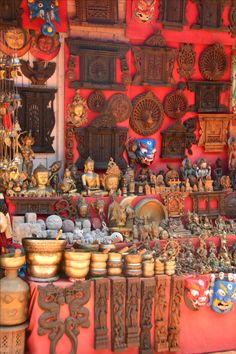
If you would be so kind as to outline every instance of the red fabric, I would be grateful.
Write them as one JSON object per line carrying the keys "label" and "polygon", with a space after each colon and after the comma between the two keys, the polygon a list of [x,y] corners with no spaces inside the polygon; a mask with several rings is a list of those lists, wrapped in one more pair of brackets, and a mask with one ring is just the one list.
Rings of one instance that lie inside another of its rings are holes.
{"label": "red fabric", "polygon": [[[30,14],[27,0],[22,0],[21,8],[22,7],[24,11],[24,12],[22,16],[22,27],[25,29],[39,30],[41,27],[45,22],[44,20],[40,19],[36,19],[32,21],[30,21]],[[67,32],[68,30],[67,6],[67,0],[59,0],[59,15],[60,21],[59,25],[56,21],[52,21],[56,27],[56,31],[59,32]]]}

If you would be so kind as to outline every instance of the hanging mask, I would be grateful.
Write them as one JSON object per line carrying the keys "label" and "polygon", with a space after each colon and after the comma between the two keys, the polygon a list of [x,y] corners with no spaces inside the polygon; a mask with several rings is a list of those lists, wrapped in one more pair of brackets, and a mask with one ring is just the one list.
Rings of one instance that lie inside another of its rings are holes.
{"label": "hanging mask", "polygon": [[153,139],[138,139],[134,141],[137,143],[137,147],[136,154],[138,162],[139,162],[144,165],[150,165],[153,161],[155,157],[156,151],[156,141]]}
{"label": "hanging mask", "polygon": [[134,15],[137,20],[142,23],[144,23],[151,22],[153,19],[155,11],[156,0],[137,0],[135,4]]}
{"label": "hanging mask", "polygon": [[41,18],[47,23],[43,24],[43,25],[41,29],[43,34],[47,36],[53,36],[56,32],[56,28],[53,22],[54,20],[58,23],[60,22],[59,17],[58,0],[28,0],[28,4],[30,11],[30,17],[31,21],[36,19],[37,18]]}
{"label": "hanging mask", "polygon": [[230,274],[229,272],[228,277],[224,276],[224,273],[220,273],[218,278],[216,278],[214,274],[211,276],[210,291],[210,301],[209,306],[211,306],[212,310],[218,313],[222,314],[230,312],[233,308],[234,304],[236,300],[236,275]]}
{"label": "hanging mask", "polygon": [[196,311],[198,310],[207,304],[209,300],[209,282],[207,277],[190,277],[186,279],[185,280],[185,287],[184,296],[185,304],[192,310]]}

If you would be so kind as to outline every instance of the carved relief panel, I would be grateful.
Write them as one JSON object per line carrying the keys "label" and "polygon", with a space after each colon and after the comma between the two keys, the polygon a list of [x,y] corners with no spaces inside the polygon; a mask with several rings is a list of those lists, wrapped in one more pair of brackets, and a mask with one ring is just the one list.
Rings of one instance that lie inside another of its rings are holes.
{"label": "carved relief panel", "polygon": [[152,354],[153,352],[151,341],[152,318],[152,312],[153,302],[155,291],[155,281],[154,277],[149,279],[142,279],[141,282],[141,297],[140,320],[140,325],[141,329],[140,336],[140,343],[139,354]]}
{"label": "carved relief panel", "polygon": [[76,14],[74,20],[81,22],[99,24],[114,24],[118,22],[118,0],[75,0],[76,10]]}
{"label": "carved relief panel", "polygon": [[172,1],[166,0],[161,0],[160,3],[158,20],[163,23],[165,28],[182,28],[185,23],[185,16],[186,0],[170,0]]}
{"label": "carved relief panel", "polygon": [[137,70],[134,78],[132,84],[137,86],[142,85],[155,85],[170,86],[174,84],[174,80],[172,74],[173,69],[175,60],[177,56],[178,50],[174,48],[167,47],[165,39],[162,35],[160,30],[157,30],[156,33],[146,40],[143,46],[136,46],[132,48],[134,54],[136,69]]}
{"label": "carved relief panel", "polygon": [[164,204],[168,212],[168,217],[174,218],[175,217],[180,217],[184,215],[185,206],[184,201],[185,203],[185,199],[188,195],[188,193],[180,192],[174,192],[170,193],[162,193],[161,195],[164,200]]}
{"label": "carved relief panel", "polygon": [[139,329],[138,318],[139,309],[140,287],[140,279],[138,278],[127,278],[127,282],[126,305],[126,342],[128,347],[139,346]]}
{"label": "carved relief panel", "polygon": [[[86,88],[118,90],[125,90],[125,84],[129,83],[129,70],[126,58],[126,54],[129,49],[127,45],[120,43],[103,42],[97,41],[82,40],[75,38],[68,38],[67,41],[71,55],[80,56],[80,80],[72,80],[70,83],[70,87],[76,89],[81,87]],[[120,59],[123,83],[116,83],[116,65],[117,59]]]}
{"label": "carved relief panel", "polygon": [[223,10],[227,3],[227,0],[192,0],[197,4],[198,12],[198,16],[197,21],[192,27],[192,28],[199,29],[224,29],[223,25],[222,14]]}
{"label": "carved relief panel", "polygon": [[31,131],[35,141],[33,148],[34,151],[38,153],[53,153],[54,151],[52,144],[53,144],[54,138],[51,134],[55,125],[55,116],[54,109],[53,105],[57,89],[25,87],[19,87],[18,90],[20,95],[22,99],[22,107],[20,107],[18,113],[19,121],[22,131]]}
{"label": "carved relief panel", "polygon": [[109,279],[96,279],[94,282],[94,334],[95,336],[94,341],[94,345],[95,349],[108,349],[109,347],[108,329],[107,318],[108,307],[109,285]]}
{"label": "carved relief panel", "polygon": [[0,0],[0,29],[8,29],[14,27],[21,27],[22,25],[22,21],[21,16],[24,10],[20,7],[21,5],[22,0],[10,0],[12,1],[6,0]]}
{"label": "carved relief panel", "polygon": [[231,6],[230,10],[229,15],[230,26],[229,27],[231,34],[232,37],[235,37],[236,33],[236,0],[232,0]]}
{"label": "carved relief panel", "polygon": [[206,152],[222,152],[227,144],[229,129],[229,125],[230,121],[234,116],[230,114],[199,114],[200,130],[200,137],[198,145],[203,146]]}
{"label": "carved relief panel", "polygon": [[181,44],[180,49],[178,56],[178,63],[179,67],[177,70],[180,76],[189,80],[195,72],[194,65],[195,67],[196,61],[196,51],[195,53],[193,44],[188,43],[185,43]]}

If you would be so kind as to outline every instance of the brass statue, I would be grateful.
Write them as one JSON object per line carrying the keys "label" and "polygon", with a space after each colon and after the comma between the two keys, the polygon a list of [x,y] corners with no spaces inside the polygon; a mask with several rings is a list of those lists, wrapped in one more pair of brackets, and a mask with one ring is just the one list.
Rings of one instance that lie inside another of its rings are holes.
{"label": "brass statue", "polygon": [[32,196],[41,197],[52,196],[56,194],[56,192],[50,185],[50,181],[49,176],[50,178],[50,172],[44,165],[40,164],[33,172],[32,180],[34,187],[30,188],[27,193],[27,196]]}
{"label": "brass statue", "polygon": [[108,192],[101,190],[100,185],[100,179],[98,174],[94,172],[94,162],[89,156],[85,162],[84,174],[82,176],[82,182],[84,190],[82,193],[83,196],[104,196],[108,195]]}
{"label": "brass statue", "polygon": [[31,179],[32,175],[33,167],[33,160],[35,157],[32,147],[35,141],[30,132],[28,136],[27,134],[22,140],[23,144],[21,145],[20,146],[21,153],[23,160],[22,167],[22,171],[27,173],[29,179]]}
{"label": "brass statue", "polygon": [[79,127],[87,122],[88,109],[87,104],[85,99],[81,97],[80,92],[78,89],[71,105],[70,103],[68,106],[68,122],[72,124],[76,127]]}

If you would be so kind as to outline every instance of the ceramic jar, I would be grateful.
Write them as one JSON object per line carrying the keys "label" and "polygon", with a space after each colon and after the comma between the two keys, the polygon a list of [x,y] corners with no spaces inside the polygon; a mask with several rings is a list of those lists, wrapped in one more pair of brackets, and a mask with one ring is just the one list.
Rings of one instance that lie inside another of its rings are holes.
{"label": "ceramic jar", "polygon": [[108,258],[107,267],[108,275],[111,276],[118,276],[122,274],[122,255],[118,253],[112,252],[108,254]]}
{"label": "ceramic jar", "polygon": [[103,276],[107,275],[107,266],[108,254],[106,253],[92,253],[91,257],[90,270],[90,274],[92,277]]}
{"label": "ceramic jar", "polygon": [[0,266],[5,269],[6,276],[0,280],[0,294],[1,292],[0,301],[0,326],[13,326],[21,324],[26,322],[28,314],[29,291],[29,287],[27,283],[17,276],[17,270],[23,266],[25,262],[25,255],[18,256],[14,256],[2,255],[0,258]]}
{"label": "ceramic jar", "polygon": [[64,270],[66,275],[70,278],[74,280],[84,279],[87,275],[89,273],[90,263],[91,253],[89,252],[83,252],[66,250],[64,253]]}

